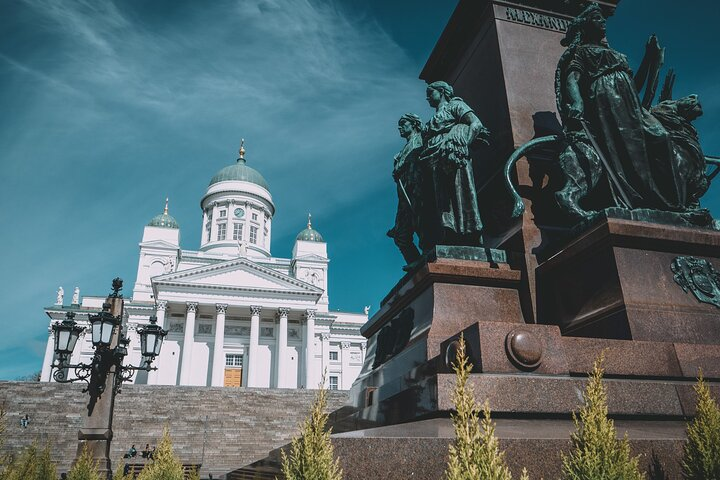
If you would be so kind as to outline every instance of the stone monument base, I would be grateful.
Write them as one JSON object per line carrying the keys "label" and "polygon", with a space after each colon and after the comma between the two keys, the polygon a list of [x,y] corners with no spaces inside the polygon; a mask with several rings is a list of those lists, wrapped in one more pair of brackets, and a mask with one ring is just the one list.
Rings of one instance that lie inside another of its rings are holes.
{"label": "stone monument base", "polygon": [[[626,219],[604,218],[582,234],[565,244],[561,250],[540,264],[536,270],[538,317],[540,323],[560,325],[563,335],[688,343],[720,344],[720,324],[718,320],[720,301],[720,287],[713,288],[713,280],[695,271],[684,288],[676,263],[688,257],[720,265],[720,231],[655,224]],[[714,296],[715,305],[700,301],[691,291],[697,286],[699,291],[705,289],[710,300]]]}
{"label": "stone monument base", "polygon": [[[455,376],[451,368],[460,334],[464,336],[473,368],[469,380],[478,403],[488,402],[508,464],[517,474],[524,465],[533,478],[558,478],[561,465],[560,451],[568,451],[573,412],[580,409],[586,378],[595,360],[604,352],[604,380],[608,393],[608,410],[621,436],[627,433],[635,454],[642,454],[643,468],[663,469],[671,478],[678,478],[687,419],[695,415],[694,383],[701,368],[715,395],[720,396],[720,325],[717,306],[701,301],[674,281],[673,259],[691,255],[718,264],[720,233],[710,230],[697,230],[606,218],[538,267],[538,301],[544,324],[525,323],[520,303],[522,272],[511,257],[494,250],[438,248],[433,260],[402,278],[383,301],[380,309],[361,330],[369,340],[364,367],[349,394],[351,405],[332,417],[333,442],[347,478],[441,479],[453,433],[450,417]],[[276,452],[248,469],[270,474],[279,466]],[[626,322],[607,323],[612,314]],[[596,315],[598,320],[586,321],[587,315]],[[605,328],[590,328],[604,322]]]}

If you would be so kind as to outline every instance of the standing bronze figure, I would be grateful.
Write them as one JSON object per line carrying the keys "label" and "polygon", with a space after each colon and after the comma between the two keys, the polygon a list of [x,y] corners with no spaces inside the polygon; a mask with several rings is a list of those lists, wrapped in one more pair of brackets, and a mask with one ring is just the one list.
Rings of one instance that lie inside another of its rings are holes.
{"label": "standing bronze figure", "polygon": [[454,96],[453,88],[445,82],[438,81],[427,85],[427,102],[437,111],[423,129],[423,140],[424,148],[420,156],[420,161],[425,171],[426,198],[433,199],[427,210],[429,226],[425,229],[429,245],[478,245],[483,225],[481,221],[477,200],[470,149],[471,144],[477,140],[487,142],[490,133],[483,125],[470,107],[460,98]]}
{"label": "standing bronze figure", "polygon": [[[574,151],[566,153],[584,158],[593,171],[586,178],[592,185],[604,178],[612,196],[614,205],[626,208],[647,208],[675,211],[683,210],[675,183],[672,146],[668,133],[661,123],[642,106],[626,56],[611,48],[605,40],[606,21],[598,4],[590,4],[571,24],[563,43],[567,48],[559,61],[556,79],[556,90],[559,110]],[[596,152],[588,152],[588,144],[592,145]],[[606,170],[602,176],[598,171],[599,167]]]}
{"label": "standing bronze figure", "polygon": [[398,122],[398,129],[401,137],[407,140],[402,150],[394,156],[393,178],[397,185],[397,191],[398,203],[394,226],[386,234],[394,240],[407,264],[406,269],[420,259],[421,255],[413,240],[413,236],[417,232],[421,249],[424,245],[424,236],[420,228],[421,220],[420,216],[423,207],[421,197],[421,174],[418,162],[418,157],[422,149],[422,142],[421,131],[422,121],[420,117],[411,113],[402,116]]}

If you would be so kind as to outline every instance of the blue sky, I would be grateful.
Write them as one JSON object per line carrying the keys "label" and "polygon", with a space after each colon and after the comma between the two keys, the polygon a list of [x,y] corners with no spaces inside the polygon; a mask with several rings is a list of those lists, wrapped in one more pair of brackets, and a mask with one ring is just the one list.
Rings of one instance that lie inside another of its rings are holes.
{"label": "blue sky", "polygon": [[[331,258],[330,299],[332,308],[356,311],[369,304],[375,310],[384,294],[401,276],[402,259],[384,232],[392,225],[395,205],[394,187],[389,173],[393,154],[403,146],[395,125],[400,114],[413,110],[425,118],[431,114],[418,74],[454,8],[455,1],[310,1],[304,0],[132,1],[0,0],[0,164],[2,169],[0,249],[2,253],[0,363],[0,379],[12,379],[41,369],[48,321],[41,308],[54,302],[57,287],[63,285],[68,300],[75,285],[83,295],[107,294],[112,277],[121,276],[130,292],[136,275],[138,246],[144,225],[162,209],[165,196],[170,196],[170,212],[180,223],[183,249],[197,249],[201,231],[200,198],[214,172],[234,162],[240,138],[245,137],[248,162],[268,179],[277,208],[271,249],[276,256],[289,256],[296,233],[304,228],[307,212],[313,212],[313,224],[327,239]],[[646,36],[656,32],[666,50],[666,64],[677,69],[676,95],[699,93],[706,112],[697,122],[707,154],[720,154],[720,92],[716,89],[720,67],[710,56],[718,48],[711,1],[695,1],[680,9],[675,1],[625,0],[609,23],[608,39],[638,65]],[[720,192],[715,185],[704,202],[720,214]]]}

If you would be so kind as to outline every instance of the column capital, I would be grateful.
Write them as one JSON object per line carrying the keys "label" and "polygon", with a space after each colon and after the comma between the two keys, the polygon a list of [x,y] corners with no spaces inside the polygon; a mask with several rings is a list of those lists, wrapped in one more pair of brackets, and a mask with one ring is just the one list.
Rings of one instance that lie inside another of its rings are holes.
{"label": "column capital", "polygon": [[167,309],[167,304],[168,304],[167,300],[157,300],[155,304],[155,307],[156,311],[163,311]]}
{"label": "column capital", "polygon": [[340,345],[341,349],[349,349],[351,345],[351,343],[347,341],[343,341],[345,342],[341,342]]}
{"label": "column capital", "polygon": [[322,333],[320,336],[322,341],[329,341],[330,337],[330,334],[328,333]]}
{"label": "column capital", "polygon": [[219,304],[215,304],[217,314],[225,314],[228,306],[227,304],[223,304],[217,303]]}
{"label": "column capital", "polygon": [[251,315],[255,316],[256,315],[260,315],[262,310],[262,307],[260,306],[250,306],[250,309]]}
{"label": "column capital", "polygon": [[366,350],[367,346],[368,345],[364,342],[360,344],[361,351],[362,350]]}
{"label": "column capital", "polygon": [[312,309],[307,309],[305,312],[305,316],[306,320],[314,320],[315,318],[316,310]]}
{"label": "column capital", "polygon": [[198,302],[186,302],[186,306],[187,312],[190,312],[195,313],[197,310],[198,306]]}
{"label": "column capital", "polygon": [[282,317],[287,317],[289,313],[290,309],[290,308],[283,307],[279,307],[277,311],[279,316]]}

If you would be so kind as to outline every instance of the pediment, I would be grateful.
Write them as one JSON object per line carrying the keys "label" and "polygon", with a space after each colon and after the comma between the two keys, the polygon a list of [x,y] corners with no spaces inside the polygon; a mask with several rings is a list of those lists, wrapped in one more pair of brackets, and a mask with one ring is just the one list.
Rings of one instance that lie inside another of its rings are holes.
{"label": "pediment", "polygon": [[321,295],[323,290],[310,284],[272,269],[259,265],[252,261],[245,258],[240,258],[209,265],[205,265],[186,270],[153,277],[152,282],[156,287],[174,286],[204,290],[214,290],[221,289],[225,290],[254,291],[309,294]]}

